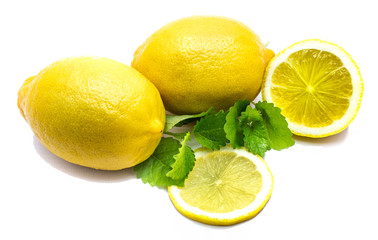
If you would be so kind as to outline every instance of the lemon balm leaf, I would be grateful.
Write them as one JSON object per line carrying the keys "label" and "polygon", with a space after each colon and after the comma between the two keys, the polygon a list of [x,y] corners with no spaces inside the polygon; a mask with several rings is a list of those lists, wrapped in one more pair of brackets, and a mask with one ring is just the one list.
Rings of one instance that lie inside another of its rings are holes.
{"label": "lemon balm leaf", "polygon": [[253,123],[254,122],[261,122],[263,121],[263,117],[261,113],[256,109],[254,109],[250,106],[247,106],[245,111],[241,113],[241,117],[240,118],[241,125],[249,124],[249,125]]}
{"label": "lemon balm leaf", "polygon": [[174,185],[183,186],[186,178],[192,170],[195,164],[195,156],[191,148],[187,144],[192,133],[199,143],[203,146],[213,150],[218,149],[230,141],[233,148],[238,148],[244,145],[250,152],[264,157],[266,151],[273,149],[280,150],[292,146],[294,142],[292,135],[285,118],[281,114],[281,110],[272,104],[265,101],[254,104],[255,108],[251,108],[249,100],[242,100],[238,102],[226,112],[222,110],[217,113],[212,109],[197,115],[174,116],[168,117],[169,124],[165,126],[167,130],[177,126],[182,125],[194,119],[200,118],[191,132],[173,133],[165,130],[164,134],[174,136],[175,138],[167,137],[163,137],[152,155],[145,161],[134,167],[137,177],[142,179],[143,183],[148,183],[152,186],[165,187]]}
{"label": "lemon balm leaf", "polygon": [[186,143],[189,139],[190,142],[190,132],[187,132],[185,136],[183,141],[181,142],[181,146],[178,153],[175,155],[173,157],[175,161],[171,166],[172,170],[167,173],[166,175],[171,178],[176,180],[185,179],[193,168],[195,161],[195,156],[193,151],[190,147],[186,145]]}
{"label": "lemon balm leaf", "polygon": [[166,135],[172,136],[179,140],[184,140],[185,137],[187,133],[185,132],[164,132],[165,136]]}
{"label": "lemon balm leaf", "polygon": [[204,116],[213,111],[213,108],[211,108],[206,111],[198,114],[192,115],[172,115],[166,114],[166,120],[165,125],[164,132],[167,132],[171,129],[176,126],[182,126],[182,125],[190,122],[195,120],[196,119]]}
{"label": "lemon balm leaf", "polygon": [[213,150],[216,149],[220,149],[221,146],[225,146],[228,141],[226,137],[226,133],[224,131],[224,126],[226,122],[226,113],[222,110],[217,113],[212,112],[200,119],[194,127],[192,131],[197,141],[203,146],[209,148]]}
{"label": "lemon balm leaf", "polygon": [[230,108],[228,113],[226,117],[226,122],[224,126],[224,130],[226,134],[226,137],[230,142],[233,148],[238,148],[244,145],[243,137],[243,133],[240,125],[239,118],[240,114],[241,116],[241,112],[245,111],[246,107],[251,103],[247,100],[240,100],[237,102]]}
{"label": "lemon balm leaf", "polygon": [[136,173],[137,178],[141,178],[144,183],[148,183],[152,186],[165,187],[172,185],[183,186],[185,179],[173,179],[167,176],[167,173],[171,171],[172,169],[171,165],[175,162],[174,156],[179,153],[179,150],[181,146],[180,142],[178,140],[171,138],[162,138],[159,144],[152,155],[146,160],[138,165],[134,166],[134,170]]}
{"label": "lemon balm leaf", "polygon": [[280,150],[287,148],[295,144],[292,135],[292,134],[288,127],[285,117],[282,116],[280,108],[274,106],[274,104],[265,101],[256,103],[254,109],[250,106],[247,107],[245,111],[241,113],[240,121],[241,127],[244,137],[244,144],[248,150],[263,157],[266,151],[271,149]]}
{"label": "lemon balm leaf", "polygon": [[271,149],[267,135],[266,130],[262,122],[255,122],[250,126],[244,125],[242,129],[243,129],[245,145],[249,151],[262,157],[263,157],[265,156],[265,152]]}
{"label": "lemon balm leaf", "polygon": [[288,124],[285,118],[281,113],[281,108],[275,107],[273,103],[269,103],[265,101],[255,104],[255,109],[259,110],[262,116],[262,121],[267,131],[269,141],[272,148],[276,150],[281,150],[293,146],[295,142],[292,137],[292,133],[288,127]]}
{"label": "lemon balm leaf", "polygon": [[242,130],[244,137],[244,142],[246,147],[249,151],[262,157],[264,157],[266,151],[271,149],[267,131],[263,122],[263,118],[260,112],[256,109],[252,109],[251,106],[248,106],[245,111],[241,113],[240,121]]}

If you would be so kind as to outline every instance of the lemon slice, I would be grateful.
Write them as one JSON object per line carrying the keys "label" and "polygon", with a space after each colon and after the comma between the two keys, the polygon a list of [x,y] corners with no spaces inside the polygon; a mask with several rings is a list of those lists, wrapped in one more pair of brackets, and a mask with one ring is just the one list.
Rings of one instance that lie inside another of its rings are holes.
{"label": "lemon slice", "polygon": [[363,93],[363,81],[358,66],[347,52],[335,44],[320,40],[314,39],[299,42],[291,46],[279,53],[272,59],[267,68],[265,74],[262,89],[262,98],[274,104],[282,109],[282,113],[286,118],[289,124],[289,127],[294,134],[299,135],[316,138],[328,136],[338,133],[345,129],[353,120],[357,114],[361,101]]}
{"label": "lemon slice", "polygon": [[244,149],[234,149],[230,146],[226,146],[216,151],[209,150],[205,148],[200,148],[195,151],[196,161],[195,165],[185,182],[184,187],[170,186],[168,190],[170,198],[177,210],[187,217],[200,222],[216,225],[230,225],[247,220],[257,215],[265,206],[271,195],[273,187],[273,177],[266,163],[262,158],[251,153]]}

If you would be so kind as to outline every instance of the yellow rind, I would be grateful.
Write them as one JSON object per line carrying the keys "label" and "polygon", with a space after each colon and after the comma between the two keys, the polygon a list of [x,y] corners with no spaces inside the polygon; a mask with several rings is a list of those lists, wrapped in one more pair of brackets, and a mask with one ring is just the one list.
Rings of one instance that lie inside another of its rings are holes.
{"label": "yellow rind", "polygon": [[[253,218],[260,213],[263,208],[265,207],[271,196],[274,184],[274,179],[272,173],[269,168],[265,161],[259,156],[254,155],[259,158],[264,165],[270,176],[271,185],[270,185],[268,193],[264,198],[261,204],[256,208],[251,211],[245,213],[233,218],[212,217],[205,215],[201,214],[197,214],[190,211],[181,206],[173,194],[173,190],[178,190],[177,186],[168,186],[168,193],[171,201],[175,207],[181,214],[190,219],[203,223],[213,225],[224,226],[237,224]],[[206,148],[202,147],[195,150],[194,152],[206,151],[210,152],[212,151]],[[218,213],[218,215],[222,215],[222,213]],[[247,151],[244,147],[241,148]],[[249,206],[246,207],[245,209]]]}
{"label": "yellow rind", "polygon": [[237,101],[241,99],[253,100],[259,94],[265,68],[270,59],[274,56],[274,52],[266,48],[258,35],[241,22],[229,18],[214,16],[193,16],[174,21],[163,27],[151,35],[135,52],[131,66],[139,71],[154,84],[161,94],[165,107],[169,112],[181,115],[186,114],[194,114],[202,112],[212,107],[217,111],[222,109],[226,110]]}
{"label": "yellow rind", "polygon": [[159,93],[155,86],[138,71],[122,63],[106,58],[91,56],[82,56],[63,59],[51,64],[35,76],[28,78],[19,90],[17,102],[21,114],[30,126],[36,137],[49,151],[68,162],[87,167],[103,170],[118,170],[131,167],[147,159],[153,152],[161,139],[165,122],[165,109]]}
{"label": "yellow rind", "polygon": [[213,225],[224,226],[237,224],[253,218],[263,209],[269,200],[271,196],[272,191],[270,191],[270,193],[266,198],[263,204],[258,208],[253,211],[241,216],[237,218],[229,219],[221,219],[213,218],[203,215],[198,215],[186,210],[178,205],[177,201],[173,197],[170,191],[167,192],[169,192],[169,196],[176,209],[182,214],[190,219],[207,224]]}
{"label": "yellow rind", "polygon": [[321,138],[329,136],[334,135],[341,132],[347,128],[356,117],[360,107],[362,100],[363,93],[364,89],[364,85],[360,70],[358,66],[349,53],[342,48],[336,44],[326,41],[318,39],[310,39],[301,41],[291,45],[273,57],[269,63],[264,74],[261,91],[262,99],[274,103],[271,99],[267,99],[266,92],[271,89],[266,89],[266,85],[268,73],[272,72],[272,64],[289,50],[298,45],[309,42],[316,42],[333,46],[333,47],[338,49],[344,53],[348,58],[352,64],[354,68],[356,74],[358,75],[360,84],[361,84],[360,88],[360,92],[357,104],[353,112],[352,117],[348,120],[346,124],[335,130],[322,134],[311,134],[305,133],[291,129],[292,133],[296,135],[314,138]]}

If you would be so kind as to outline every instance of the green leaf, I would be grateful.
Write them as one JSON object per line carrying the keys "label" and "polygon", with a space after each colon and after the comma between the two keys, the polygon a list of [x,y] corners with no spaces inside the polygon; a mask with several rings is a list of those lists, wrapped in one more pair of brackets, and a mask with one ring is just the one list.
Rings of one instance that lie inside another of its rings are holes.
{"label": "green leaf", "polygon": [[182,141],[185,137],[187,133],[185,132],[164,132],[165,135],[169,135],[174,137],[177,138],[177,139]]}
{"label": "green leaf", "polygon": [[216,114],[213,112],[200,119],[194,127],[192,132],[199,143],[203,146],[209,148],[213,150],[216,149],[220,149],[221,146],[225,146],[228,141],[226,137],[226,133],[224,131],[224,127],[226,120],[226,113],[222,110]]}
{"label": "green leaf", "polygon": [[292,135],[293,135],[288,127],[288,124],[285,118],[281,113],[281,108],[275,107],[273,103],[269,103],[265,101],[261,102],[258,102],[255,106],[256,109],[259,110],[262,115],[264,125],[267,131],[270,144],[271,147],[276,150],[281,150],[289,147],[294,145],[295,141],[293,140]]}
{"label": "green leaf", "polygon": [[185,179],[176,180],[169,177],[166,174],[172,170],[171,166],[175,161],[174,156],[179,153],[180,143],[179,141],[172,138],[162,138],[159,144],[152,155],[148,159],[134,167],[134,171],[136,172],[137,178],[141,178],[144,183],[148,183],[152,186],[165,187],[172,185],[183,186]]}
{"label": "green leaf", "polygon": [[211,108],[205,112],[193,115],[171,115],[167,114],[166,116],[166,120],[165,125],[164,132],[167,132],[171,129],[176,126],[181,126],[197,119],[206,115],[212,111],[213,111],[213,108]]}
{"label": "green leaf", "polygon": [[230,142],[233,148],[238,148],[242,146],[244,146],[243,135],[239,120],[239,116],[241,115],[241,112],[245,111],[246,107],[251,103],[247,100],[240,100],[237,102],[230,108],[228,113],[226,117],[226,122],[224,126],[224,130],[226,134],[226,137]]}
{"label": "green leaf", "polygon": [[240,121],[242,130],[244,135],[244,139],[245,145],[249,151],[262,157],[264,157],[266,151],[271,149],[268,137],[268,134],[264,124],[263,125],[263,120],[262,116],[259,111],[248,106],[246,109],[246,111],[241,113]]}
{"label": "green leaf", "polygon": [[267,151],[272,148],[278,150],[290,147],[294,144],[288,125],[279,108],[275,107],[272,103],[262,102],[255,104],[255,108],[249,106],[250,101],[240,100],[226,113],[222,110],[217,113],[212,109],[202,113],[194,115],[187,115],[179,116],[167,115],[167,121],[164,132],[165,136],[170,135],[178,138],[163,137],[152,155],[145,161],[134,167],[137,177],[142,179],[143,183],[148,183],[152,186],[165,187],[172,185],[183,186],[186,178],[193,167],[195,162],[195,157],[192,149],[187,144],[190,139],[190,132],[180,133],[174,133],[167,131],[176,126],[180,126],[194,120],[200,118],[194,127],[192,133],[201,145],[214,150],[226,145],[229,140],[233,147],[237,147],[246,146],[248,150],[263,157]]}
{"label": "green leaf", "polygon": [[172,169],[172,170],[167,173],[167,176],[172,178],[173,179],[178,180],[187,178],[187,177],[189,173],[193,168],[195,161],[195,157],[194,153],[192,149],[186,145],[186,143],[189,139],[190,142],[190,132],[187,132],[184,139],[181,143],[181,146],[178,153],[174,156],[175,162],[171,165]]}

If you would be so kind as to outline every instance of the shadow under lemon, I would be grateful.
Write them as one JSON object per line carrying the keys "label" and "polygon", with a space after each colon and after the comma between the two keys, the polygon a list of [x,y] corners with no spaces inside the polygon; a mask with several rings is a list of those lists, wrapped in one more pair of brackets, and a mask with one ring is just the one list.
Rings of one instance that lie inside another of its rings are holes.
{"label": "shadow under lemon", "polygon": [[33,137],[33,144],[37,152],[41,157],[45,161],[54,168],[71,176],[79,178],[84,180],[96,182],[105,182],[111,183],[116,182],[120,182],[132,179],[136,179],[136,175],[132,168],[125,169],[121,170],[113,171],[98,170],[78,165],[68,162],[52,153],[44,146],[40,142],[34,135]]}
{"label": "shadow under lemon", "polygon": [[334,135],[329,136],[321,138],[312,138],[294,135],[293,136],[293,137],[296,142],[296,143],[300,143],[304,145],[326,145],[339,144],[343,142],[347,138],[348,132],[349,127],[348,127],[341,132]]}

